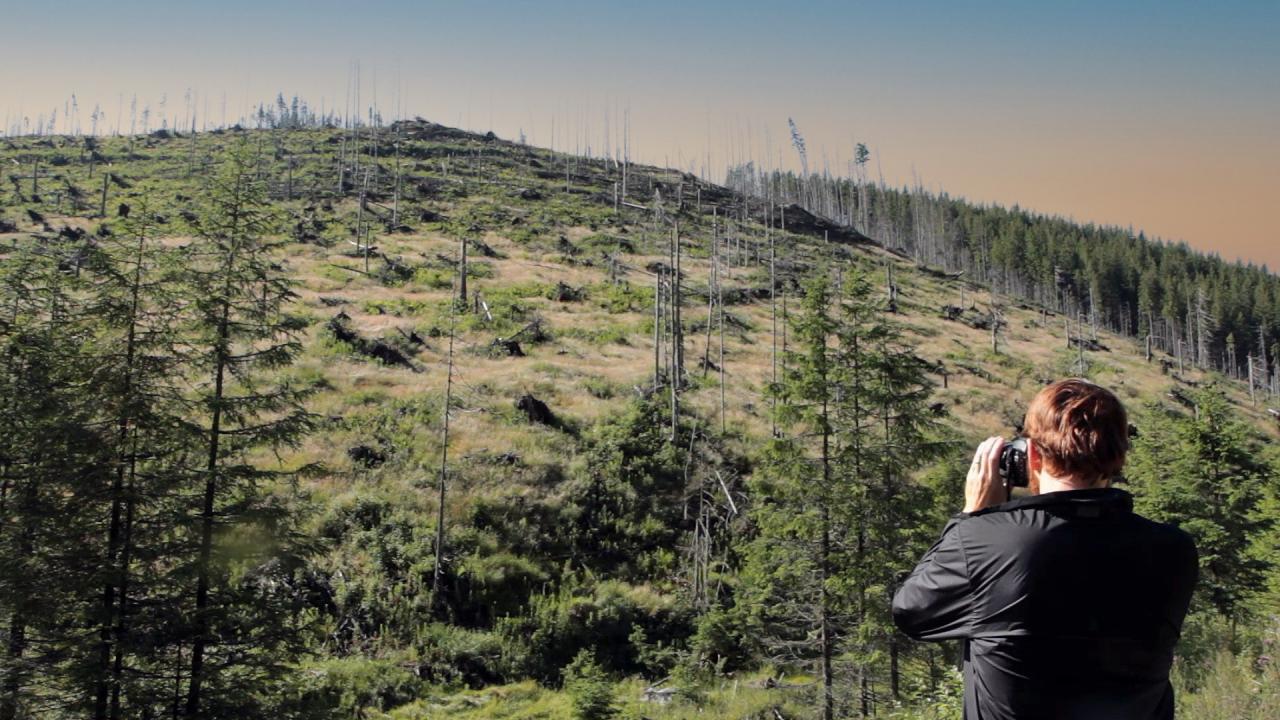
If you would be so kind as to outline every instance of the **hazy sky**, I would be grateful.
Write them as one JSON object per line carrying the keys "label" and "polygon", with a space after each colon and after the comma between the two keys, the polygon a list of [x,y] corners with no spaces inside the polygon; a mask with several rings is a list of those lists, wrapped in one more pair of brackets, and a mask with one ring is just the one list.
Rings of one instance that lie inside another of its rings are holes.
{"label": "hazy sky", "polygon": [[536,144],[604,149],[607,112],[615,132],[623,109],[629,108],[633,157],[701,171],[708,162],[718,176],[734,157],[795,166],[785,123],[793,116],[808,142],[812,166],[845,167],[855,141],[867,142],[889,182],[908,183],[916,172],[925,184],[957,195],[1136,229],[1280,269],[1280,236],[1272,209],[1280,205],[1280,0],[1199,2],[803,2],[652,0],[645,2],[329,0],[84,1],[0,0],[6,55],[0,66],[0,118],[46,117],[76,94],[83,127],[96,103],[112,127],[120,116],[127,130],[130,97],[156,114],[183,115],[189,88],[198,112],[216,122],[274,94],[300,95],[314,106],[344,107],[359,62],[362,106],[376,98],[385,119],[403,113],[514,138],[521,131]]}

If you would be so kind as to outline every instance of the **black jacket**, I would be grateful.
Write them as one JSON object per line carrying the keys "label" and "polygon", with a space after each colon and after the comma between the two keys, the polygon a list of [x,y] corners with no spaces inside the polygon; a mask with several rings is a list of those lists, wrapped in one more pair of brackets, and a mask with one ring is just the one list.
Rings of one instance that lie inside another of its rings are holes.
{"label": "black jacket", "polygon": [[1131,495],[1119,489],[1104,488],[1044,494],[1020,499],[952,519],[893,599],[893,616],[898,627],[913,638],[924,640],[964,639],[965,720],[1110,720],[1165,719],[1174,717],[1173,693],[1168,678],[1174,650],[1197,577],[1198,563],[1193,540],[1181,530],[1133,514]]}

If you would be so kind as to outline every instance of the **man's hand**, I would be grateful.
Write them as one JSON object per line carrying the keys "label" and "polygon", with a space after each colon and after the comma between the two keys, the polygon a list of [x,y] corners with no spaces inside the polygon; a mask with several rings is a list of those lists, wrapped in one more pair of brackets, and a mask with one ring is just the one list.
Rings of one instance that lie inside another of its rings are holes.
{"label": "man's hand", "polygon": [[1007,501],[1007,492],[999,475],[998,464],[1004,442],[1003,437],[990,437],[978,447],[967,475],[965,491],[965,503],[964,512],[969,513]]}

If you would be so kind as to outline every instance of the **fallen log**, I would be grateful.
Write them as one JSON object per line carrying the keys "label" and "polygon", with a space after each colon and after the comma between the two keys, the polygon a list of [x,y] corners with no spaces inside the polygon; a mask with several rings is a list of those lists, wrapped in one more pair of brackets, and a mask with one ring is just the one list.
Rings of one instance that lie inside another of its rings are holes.
{"label": "fallen log", "polygon": [[350,317],[341,312],[327,323],[327,328],[335,338],[348,345],[357,353],[380,361],[387,365],[405,367],[415,372],[421,372],[421,369],[414,364],[411,359],[398,349],[382,340],[378,339],[371,340],[363,337],[350,326]]}

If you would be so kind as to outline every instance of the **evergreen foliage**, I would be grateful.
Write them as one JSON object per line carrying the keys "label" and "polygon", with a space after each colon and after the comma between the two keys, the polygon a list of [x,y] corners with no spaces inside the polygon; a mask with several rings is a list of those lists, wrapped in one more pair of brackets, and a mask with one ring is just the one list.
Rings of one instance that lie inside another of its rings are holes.
{"label": "evergreen foliage", "polygon": [[837,663],[852,668],[858,689],[852,703],[865,715],[876,702],[875,677],[888,678],[892,697],[899,698],[898,654],[902,645],[888,613],[897,578],[912,564],[910,548],[928,544],[932,532],[929,497],[910,476],[944,448],[925,403],[933,386],[918,362],[901,346],[898,329],[888,320],[870,283],[858,272],[843,278],[841,294],[835,294],[825,276],[812,281],[792,325],[796,350],[789,353],[783,378],[775,389],[781,435],[771,443],[756,488],[755,518],[759,534],[751,544],[744,576],[743,605],[765,655],[783,663],[812,663],[823,684],[818,703],[823,718],[843,713],[836,691]]}
{"label": "evergreen foliage", "polygon": [[[297,442],[309,429],[312,419],[302,404],[309,390],[285,380],[266,385],[262,372],[287,366],[301,349],[298,333],[304,328],[302,319],[287,312],[287,304],[296,296],[275,252],[281,244],[264,237],[273,228],[270,206],[251,146],[242,141],[231,149],[210,184],[199,223],[200,238],[185,251],[186,282],[193,297],[191,317],[185,330],[193,350],[192,372],[199,377],[192,399],[199,413],[198,447],[206,452],[190,471],[202,488],[197,524],[191,664],[185,711],[188,716],[201,716],[207,703],[222,702],[227,711],[239,709],[245,685],[265,681],[280,670],[272,654],[285,649],[296,655],[301,640],[287,606],[290,599],[276,594],[280,572],[288,573],[294,568],[257,565],[275,553],[294,554],[293,548],[271,547],[270,538],[284,540],[289,520],[262,492],[261,485],[280,477],[248,459],[257,448],[278,449]],[[228,536],[235,544],[232,556],[214,558],[214,534],[227,524],[239,531]],[[243,653],[237,646],[249,641],[260,653]],[[251,574],[237,577],[237,563],[247,563]],[[204,693],[206,677],[217,684]]]}
{"label": "evergreen foliage", "polygon": [[303,653],[306,596],[297,585],[307,549],[289,534],[299,514],[272,491],[280,477],[251,456],[257,447],[278,447],[306,433],[310,417],[300,406],[306,389],[261,383],[255,369],[284,367],[299,345],[288,336],[302,327],[283,310],[291,295],[271,245],[257,241],[253,224],[267,203],[262,187],[234,180],[250,177],[250,150],[240,147],[208,193],[207,235],[181,249],[156,241],[156,218],[143,195],[116,232],[70,256],[59,246],[23,248],[6,256],[0,289],[5,309],[0,335],[4,355],[0,507],[0,608],[4,608],[5,645],[0,713],[6,720],[63,713],[111,719],[174,712],[185,704],[174,691],[185,687],[195,702],[183,709],[187,716],[228,717],[260,713],[290,660]]}
{"label": "evergreen foliage", "polygon": [[1153,408],[1150,423],[1136,443],[1128,471],[1139,492],[1138,509],[1151,518],[1177,524],[1195,538],[1202,569],[1194,608],[1214,611],[1235,622],[1249,617],[1252,603],[1265,590],[1267,574],[1275,565],[1275,559],[1262,545],[1275,523],[1274,517],[1264,513],[1266,500],[1276,495],[1280,470],[1266,461],[1250,430],[1235,416],[1220,388],[1209,386],[1194,394],[1194,411],[1188,414]]}
{"label": "evergreen foliage", "polygon": [[575,720],[608,720],[616,715],[612,684],[588,651],[584,650],[578,654],[565,670],[565,688],[571,696]]}

